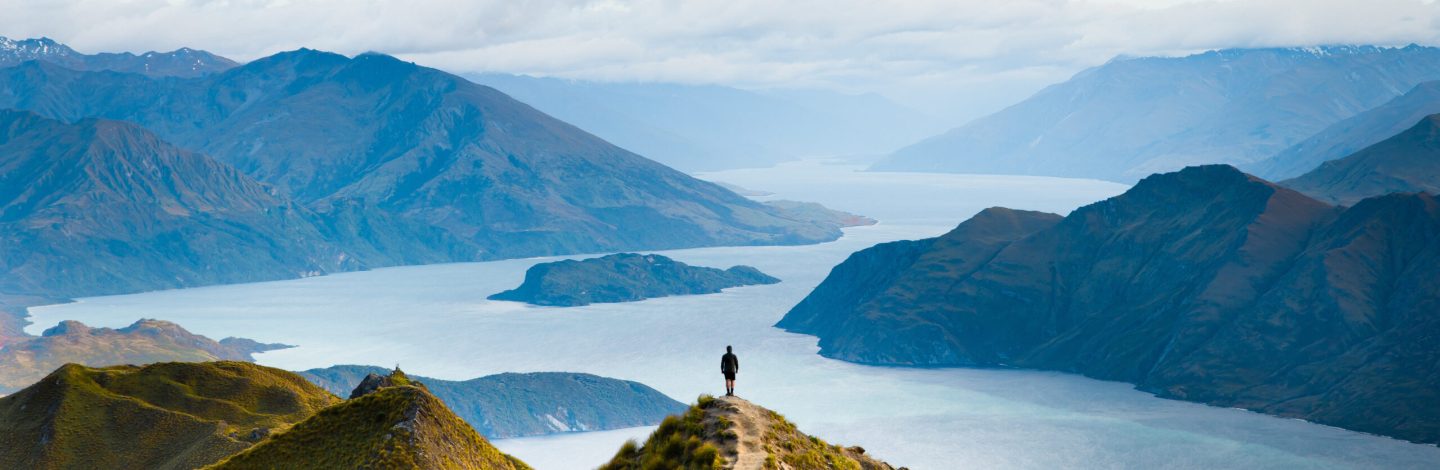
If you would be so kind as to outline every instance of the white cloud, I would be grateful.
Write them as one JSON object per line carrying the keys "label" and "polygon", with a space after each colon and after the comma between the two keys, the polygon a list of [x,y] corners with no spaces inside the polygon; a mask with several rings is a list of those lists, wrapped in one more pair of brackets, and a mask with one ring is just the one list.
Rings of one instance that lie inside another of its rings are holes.
{"label": "white cloud", "polygon": [[1214,48],[1356,43],[1393,45],[1440,43],[1440,6],[1424,0],[1285,0],[1263,1],[1168,0],[919,0],[897,1],[829,0],[639,0],[479,1],[277,0],[0,0],[0,35],[16,37],[50,36],[83,51],[168,50],[188,45],[244,60],[303,46],[352,54],[372,49],[456,72],[493,71],[592,79],[717,83],[749,87],[819,86],[856,91],[877,91],[917,103],[957,107],[955,116],[995,107],[1116,55],[1173,55]]}

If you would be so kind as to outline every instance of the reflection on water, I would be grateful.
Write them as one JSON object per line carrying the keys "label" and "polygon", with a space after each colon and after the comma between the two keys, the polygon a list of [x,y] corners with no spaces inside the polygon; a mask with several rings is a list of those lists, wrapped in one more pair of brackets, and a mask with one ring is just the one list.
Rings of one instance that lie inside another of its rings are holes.
{"label": "reflection on water", "polygon": [[[1440,461],[1440,449],[1241,411],[1159,399],[1121,384],[1050,372],[961,369],[910,369],[862,366],[821,358],[814,337],[785,333],[770,327],[848,254],[879,242],[938,235],[982,208],[996,205],[1060,212],[1124,191],[1123,186],[1105,182],[1028,177],[863,173],[844,167],[805,163],[764,170],[739,170],[703,175],[710,179],[777,193],[774,197],[815,201],[881,219],[881,225],[850,229],[839,242],[797,247],[732,247],[667,251],[663,254],[691,264],[723,267],[747,263],[783,280],[780,284],[731,289],[719,294],[569,308],[543,308],[485,300],[486,296],[519,284],[526,268],[542,259],[404,267],[289,281],[212,287],[84,299],[80,302],[35,309],[34,333],[67,318],[103,326],[123,326],[141,317],[174,320],[192,331],[214,337],[235,336],[300,345],[296,348],[261,354],[260,363],[296,370],[339,364],[402,365],[409,373],[457,380],[506,371],[576,371],[640,381],[685,402],[699,394],[724,392],[717,361],[725,346],[733,344],[743,363],[736,393],[788,416],[807,431],[834,442],[862,446],[880,458],[916,469],[969,468],[1434,468]],[[606,460],[625,439],[644,437],[648,428],[499,441],[500,447],[543,468],[592,468]]]}

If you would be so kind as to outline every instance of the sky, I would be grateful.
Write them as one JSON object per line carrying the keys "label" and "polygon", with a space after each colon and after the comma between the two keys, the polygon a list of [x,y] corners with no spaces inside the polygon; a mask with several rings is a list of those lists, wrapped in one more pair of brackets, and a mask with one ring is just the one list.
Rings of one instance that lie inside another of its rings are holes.
{"label": "sky", "polygon": [[1440,7],[1431,0],[895,0],[678,0],[540,0],[0,0],[0,35],[15,38],[47,36],[85,52],[172,50],[183,46],[203,49],[242,61],[303,47],[353,54],[374,50],[456,73],[499,72],[589,80],[719,84],[747,88],[819,88],[851,92],[875,92],[937,116],[962,121],[1018,101],[1041,88],[1117,56],[1182,55],[1216,48],[1309,46],[1323,44],[1440,45]]}

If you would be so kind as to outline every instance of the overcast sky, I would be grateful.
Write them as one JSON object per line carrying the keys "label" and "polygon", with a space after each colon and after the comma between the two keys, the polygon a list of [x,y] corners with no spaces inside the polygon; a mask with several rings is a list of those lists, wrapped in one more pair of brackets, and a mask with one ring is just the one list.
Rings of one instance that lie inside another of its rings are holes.
{"label": "overcast sky", "polygon": [[1440,7],[1426,0],[1285,0],[1263,1],[1112,0],[872,1],[832,0],[535,1],[515,0],[417,0],[392,2],[351,0],[0,0],[0,35],[16,38],[48,36],[84,52],[170,50],[184,46],[204,49],[242,61],[284,50],[308,47],[350,54],[374,50],[454,72],[492,71],[598,80],[712,83],[745,87],[819,87],[858,92],[876,92],[957,121],[1001,106],[1117,55],[1176,55],[1216,48],[1355,43],[1387,45],[1440,44]]}

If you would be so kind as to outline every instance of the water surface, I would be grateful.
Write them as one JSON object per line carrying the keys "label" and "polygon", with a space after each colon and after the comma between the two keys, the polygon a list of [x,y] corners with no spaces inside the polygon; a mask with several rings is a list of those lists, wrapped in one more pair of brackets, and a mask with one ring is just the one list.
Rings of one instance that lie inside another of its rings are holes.
{"label": "water surface", "polygon": [[[741,360],[738,394],[787,415],[804,430],[833,442],[862,446],[882,459],[915,469],[980,468],[1435,468],[1440,465],[1440,449],[1293,420],[1156,398],[1123,384],[1041,371],[894,368],[857,365],[818,357],[815,338],[783,332],[770,327],[850,253],[880,242],[938,235],[983,208],[997,205],[1062,213],[1125,190],[1121,185],[1096,181],[1037,177],[867,173],[843,166],[806,162],[770,169],[715,172],[702,177],[775,193],[774,198],[809,200],[881,219],[880,225],[848,229],[844,238],[832,243],[793,247],[724,247],[660,252],[688,263],[721,267],[747,263],[783,280],[780,284],[737,288],[718,294],[570,308],[545,308],[485,300],[486,296],[518,285],[527,267],[550,258],[393,268],[288,281],[210,287],[83,299],[76,303],[32,309],[35,333],[65,318],[116,328],[142,317],[175,321],[192,331],[212,337],[239,336],[300,346],[258,355],[259,363],[295,370],[339,364],[401,365],[408,373],[458,380],[507,371],[576,371],[640,381],[684,402],[700,394],[724,392],[717,362],[726,345],[733,345]],[[543,469],[592,468],[606,460],[625,439],[642,438],[651,428],[496,441],[497,445]]]}

